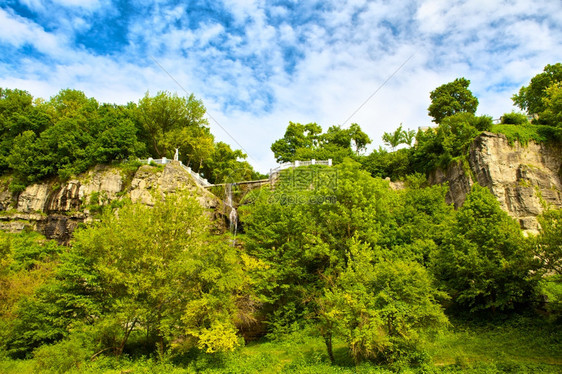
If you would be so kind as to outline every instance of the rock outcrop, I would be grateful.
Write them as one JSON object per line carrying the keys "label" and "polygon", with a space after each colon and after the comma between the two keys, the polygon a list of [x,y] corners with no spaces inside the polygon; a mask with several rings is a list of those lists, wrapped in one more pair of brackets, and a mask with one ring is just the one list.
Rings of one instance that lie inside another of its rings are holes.
{"label": "rock outcrop", "polygon": [[536,218],[544,209],[545,205],[562,208],[562,144],[558,143],[541,144],[530,141],[526,146],[518,143],[510,144],[504,135],[485,132],[474,140],[470,148],[467,166],[461,162],[453,164],[445,171],[437,170],[430,175],[430,183],[449,183],[450,190],[447,196],[448,202],[453,203],[457,207],[461,206],[471,186],[475,182],[487,187],[497,198],[502,208],[520,223],[521,228],[528,232],[536,232],[538,225]]}
{"label": "rock outcrop", "polygon": [[202,206],[208,209],[219,229],[224,228],[224,207],[221,200],[194,181],[193,177],[182,168],[179,163],[171,162],[163,168],[144,165],[131,175],[118,167],[99,166],[75,178],[61,184],[56,179],[29,186],[17,196],[13,196],[8,189],[8,183],[0,184],[0,230],[18,232],[28,227],[62,243],[68,242],[74,229],[81,223],[91,220],[100,207],[125,198],[148,205],[154,205],[154,199],[162,198],[164,195],[182,190],[189,190],[197,197]]}

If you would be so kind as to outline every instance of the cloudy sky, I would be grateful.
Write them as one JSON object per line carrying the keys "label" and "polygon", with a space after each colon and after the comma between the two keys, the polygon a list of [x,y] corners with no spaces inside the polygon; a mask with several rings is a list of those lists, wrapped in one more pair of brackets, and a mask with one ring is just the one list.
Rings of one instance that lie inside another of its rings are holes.
{"label": "cloudy sky", "polygon": [[356,122],[372,137],[376,148],[384,131],[393,131],[401,122],[408,129],[428,125],[429,92],[439,85],[463,76],[471,80],[471,90],[480,99],[479,113],[497,117],[514,109],[510,97],[546,65],[562,61],[562,0],[428,0],[424,1],[386,0],[293,0],[189,0],[185,1],[165,0],[111,1],[107,0],[2,0],[0,4],[0,87],[27,89],[34,96],[47,99],[63,88],[76,88],[103,102],[119,103],[136,102],[147,92],[166,90],[185,95],[184,90],[203,100],[211,117],[211,126],[215,137],[247,152],[252,164],[263,172],[275,165],[269,146],[282,136],[289,121],[304,123],[316,122],[324,128]]}

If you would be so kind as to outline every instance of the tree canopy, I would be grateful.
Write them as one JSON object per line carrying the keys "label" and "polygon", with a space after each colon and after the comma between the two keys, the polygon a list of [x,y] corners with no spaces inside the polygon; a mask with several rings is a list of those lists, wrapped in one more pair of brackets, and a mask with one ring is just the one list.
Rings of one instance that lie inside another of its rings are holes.
{"label": "tree canopy", "polygon": [[519,90],[518,94],[513,95],[512,99],[514,104],[531,115],[536,114],[540,115],[542,113],[547,109],[548,105],[545,99],[550,96],[546,89],[552,86],[559,86],[562,81],[562,63],[558,63],[554,64],[549,64],[544,67],[543,72],[536,75],[532,78],[528,86],[524,86]]}
{"label": "tree canopy", "polygon": [[[193,96],[183,97],[167,92],[160,92],[152,98],[148,93],[137,104],[131,103],[126,105],[100,104],[93,98],[89,98],[80,90],[64,89],[47,101],[33,98],[27,91],[0,88],[0,174],[13,174],[12,191],[20,191],[27,185],[56,175],[63,180],[80,173],[97,164],[105,164],[131,159],[151,157],[156,158],[166,157],[170,159],[174,156],[175,148],[179,150],[180,160],[197,172],[204,172],[211,183],[221,183],[234,170],[248,170],[240,174],[245,180],[259,177],[245,160],[246,155],[239,151],[225,148],[225,144],[215,142],[207,123],[204,104]],[[232,160],[228,165],[220,160],[226,157]]]}
{"label": "tree canopy", "polygon": [[465,78],[458,78],[451,82],[447,83],[440,86],[430,93],[431,104],[428,108],[428,114],[432,117],[435,123],[441,123],[442,120],[447,117],[459,113],[468,113],[475,114],[478,106],[478,100],[468,88],[470,81]]}
{"label": "tree canopy", "polygon": [[348,129],[344,129],[339,126],[331,126],[324,134],[321,127],[315,123],[303,124],[290,122],[285,132],[284,137],[275,141],[271,147],[277,162],[281,163],[286,162],[292,162],[296,160],[308,160],[315,159],[319,160],[332,159],[336,163],[342,162],[345,157],[351,157],[354,155],[358,155],[365,150],[367,145],[371,143],[371,139],[361,130],[360,126],[355,123],[351,124]]}

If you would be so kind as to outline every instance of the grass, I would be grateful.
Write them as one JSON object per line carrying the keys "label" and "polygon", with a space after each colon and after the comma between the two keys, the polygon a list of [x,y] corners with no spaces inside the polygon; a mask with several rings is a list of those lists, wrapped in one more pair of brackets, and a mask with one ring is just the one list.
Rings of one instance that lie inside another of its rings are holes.
{"label": "grass", "polygon": [[516,140],[523,145],[527,145],[530,140],[534,141],[538,143],[545,143],[551,141],[558,141],[562,140],[562,130],[551,126],[527,124],[523,125],[517,125],[499,124],[492,127],[491,132],[497,133],[501,133],[505,135],[510,145],[513,145]]}
{"label": "grass", "polygon": [[[542,321],[530,318],[519,317],[504,321],[484,324],[462,321],[453,321],[453,327],[425,346],[433,362],[415,368],[378,366],[369,363],[353,364],[343,341],[336,341],[334,348],[336,359],[336,365],[330,364],[323,341],[310,330],[296,332],[276,341],[253,342],[230,354],[220,355],[201,354],[171,357],[160,360],[149,358],[126,358],[100,357],[92,362],[85,362],[69,371],[69,373],[199,373],[239,373],[243,374],[308,373],[330,374],[335,373],[486,373],[562,373],[562,334],[559,323]],[[19,361],[0,358],[0,373],[38,373],[34,360]]]}
{"label": "grass", "polygon": [[487,324],[481,325],[462,322],[453,322],[455,328],[440,335],[437,340],[428,346],[428,350],[437,366],[450,365],[460,361],[467,364],[488,363],[515,363],[525,365],[532,365],[545,364],[558,366],[558,370],[562,373],[562,334],[559,324],[522,318],[519,318],[498,324]]}

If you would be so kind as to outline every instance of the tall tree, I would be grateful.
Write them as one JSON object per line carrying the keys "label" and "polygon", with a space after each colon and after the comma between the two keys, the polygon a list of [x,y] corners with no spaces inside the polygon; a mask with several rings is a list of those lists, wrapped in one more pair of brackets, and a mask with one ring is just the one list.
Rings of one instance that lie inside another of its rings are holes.
{"label": "tall tree", "polygon": [[436,269],[456,305],[466,308],[473,312],[481,310],[504,310],[511,309],[521,303],[528,302],[534,291],[537,279],[532,275],[536,265],[531,252],[524,244],[522,234],[518,224],[501,209],[495,196],[486,188],[475,184],[463,205],[459,210],[443,243],[436,261]]}
{"label": "tall tree", "polygon": [[562,128],[562,82],[557,82],[559,83],[554,83],[545,90],[545,97],[543,98],[544,110],[540,115],[539,120],[540,123],[561,128]]}
{"label": "tall tree", "polygon": [[350,136],[355,148],[355,152],[358,156],[360,152],[365,151],[367,146],[372,142],[368,135],[363,131],[357,123],[351,123],[349,130]]}
{"label": "tall tree", "polygon": [[400,260],[388,261],[376,256],[377,250],[355,241],[350,247],[346,267],[333,286],[326,288],[324,294],[319,301],[319,317],[320,331],[325,340],[330,360],[334,361],[332,345],[333,337],[340,337],[345,340],[356,363],[364,359],[388,362],[406,358],[420,349],[419,345],[424,339],[424,331],[443,328],[448,322],[438,301],[447,296],[434,286],[431,277],[425,268],[416,262]]}
{"label": "tall tree", "polygon": [[295,155],[299,149],[312,149],[318,145],[318,137],[322,132],[322,128],[315,123],[311,123],[304,125],[299,123],[289,122],[289,124],[282,139],[279,139],[272,144],[271,149],[275,155],[276,161],[280,163],[287,162],[291,162],[295,160]]}
{"label": "tall tree", "polygon": [[224,238],[209,235],[209,218],[195,197],[179,193],[157,201],[154,207],[128,203],[118,213],[106,211],[99,222],[76,232],[74,244],[63,255],[56,279],[37,292],[34,298],[20,305],[20,321],[13,329],[9,346],[23,351],[38,343],[52,342],[69,334],[72,329],[81,329],[99,337],[103,349],[121,354],[130,336],[135,335],[152,348],[156,342],[161,353],[172,345],[180,351],[196,348],[207,352],[230,351],[240,343],[234,323],[237,313],[236,300],[246,281],[241,260],[244,256]]}
{"label": "tall tree", "polygon": [[541,260],[543,269],[549,273],[554,273],[562,276],[562,209],[552,209],[552,208],[543,212],[538,218],[540,225],[540,230],[539,234],[535,239],[535,255]]}
{"label": "tall tree", "polygon": [[180,146],[182,141],[181,137],[183,128],[193,127],[199,128],[208,126],[208,122],[204,117],[206,110],[201,101],[196,99],[193,94],[186,98],[163,91],[151,98],[148,93],[139,101],[137,115],[139,121],[149,137],[154,156],[159,157],[172,157],[174,153],[174,149]]}
{"label": "tall tree", "polygon": [[554,84],[562,82],[562,63],[557,63],[552,65],[546,65],[543,70],[543,72],[536,75],[532,78],[528,86],[521,87],[518,94],[513,95],[512,99],[514,104],[531,115],[536,114],[540,114],[545,111],[546,107],[544,100],[547,95],[546,89]]}
{"label": "tall tree", "polygon": [[428,114],[434,118],[432,122],[439,123],[445,118],[454,114],[465,112],[475,114],[478,104],[478,100],[468,88],[470,81],[465,78],[458,78],[451,82],[447,83],[440,86],[430,93],[431,104],[428,108]]}

